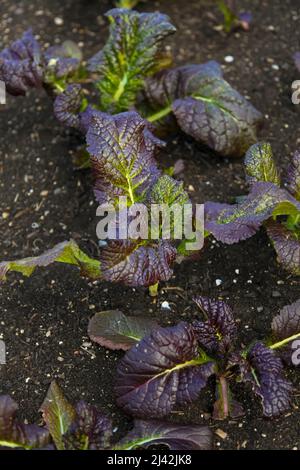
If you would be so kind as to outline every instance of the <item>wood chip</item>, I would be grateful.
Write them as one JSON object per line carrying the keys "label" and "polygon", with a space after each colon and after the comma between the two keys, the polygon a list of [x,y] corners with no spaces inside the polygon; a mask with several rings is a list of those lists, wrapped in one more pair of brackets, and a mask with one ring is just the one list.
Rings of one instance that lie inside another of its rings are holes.
{"label": "wood chip", "polygon": [[224,440],[225,439],[228,437],[228,434],[224,431],[222,429],[218,428],[215,432],[215,434],[219,437]]}

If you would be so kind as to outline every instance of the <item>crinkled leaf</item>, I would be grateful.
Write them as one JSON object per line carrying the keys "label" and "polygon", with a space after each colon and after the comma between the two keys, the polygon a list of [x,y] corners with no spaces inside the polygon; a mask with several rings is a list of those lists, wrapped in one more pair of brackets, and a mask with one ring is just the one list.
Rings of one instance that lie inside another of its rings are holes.
{"label": "crinkled leaf", "polygon": [[285,190],[280,188],[272,183],[258,182],[254,183],[249,194],[241,203],[233,205],[215,203],[209,202],[205,204],[205,229],[213,234],[216,239],[228,244],[233,244],[253,236],[262,224],[273,215],[286,215],[298,213],[300,209],[300,203],[295,199]]}
{"label": "crinkled leaf", "polygon": [[299,72],[300,70],[300,52],[296,52],[293,57],[294,59],[295,64],[297,69],[298,69]]}
{"label": "crinkled leaf", "polygon": [[66,450],[101,450],[109,448],[112,434],[112,424],[111,420],[101,413],[96,407],[89,405],[82,401],[80,401],[76,407],[76,415],[67,432],[62,437],[63,445]]}
{"label": "crinkled leaf", "polygon": [[29,88],[37,88],[42,86],[43,78],[43,71],[41,51],[40,45],[33,36],[32,30],[28,30],[23,34],[22,38],[14,42],[7,48],[0,52],[0,80],[4,81],[8,93],[15,95],[25,95]]}
{"label": "crinkled leaf", "polygon": [[150,196],[151,203],[156,204],[165,204],[171,206],[174,204],[178,204],[181,206],[190,202],[189,197],[187,193],[184,189],[183,182],[178,181],[167,175],[162,175],[156,182],[153,186]]}
{"label": "crinkled leaf", "polygon": [[125,316],[121,311],[113,310],[109,311],[100,312],[93,316],[89,323],[88,329],[88,333],[91,340],[105,347],[113,350],[120,349],[125,351],[129,349],[133,346],[145,336],[150,333],[150,331],[159,325],[152,319],[140,316],[132,317]]}
{"label": "crinkled leaf", "polygon": [[219,353],[223,355],[231,349],[237,334],[237,326],[235,322],[231,308],[224,302],[220,300],[216,300],[205,297],[198,296],[193,299],[197,305],[204,314],[206,318],[206,321],[201,321],[197,320],[192,323],[199,344],[209,353]]}
{"label": "crinkled leaf", "polygon": [[180,67],[176,69],[163,71],[148,80],[146,86],[146,96],[152,108],[157,110],[157,114],[149,118],[153,122],[159,117],[164,116],[163,107],[166,113],[173,111],[179,126],[185,133],[191,136],[197,141],[205,144],[217,152],[225,156],[242,156],[249,147],[257,141],[256,135],[262,119],[262,115],[243,97],[226,82],[222,77],[219,66],[214,61],[203,65],[191,65]]}
{"label": "crinkled leaf", "polygon": [[280,177],[274,159],[271,145],[268,143],[257,143],[252,146],[247,152],[245,158],[245,167],[247,178],[250,184],[260,181],[265,182],[270,182],[275,184],[280,185]]}
{"label": "crinkled leaf", "polygon": [[[214,60],[203,64],[194,64],[161,71],[146,81],[145,95],[152,109],[166,108],[170,105],[178,98],[183,98],[187,92],[189,81],[197,83],[198,77],[201,84],[202,77],[206,76],[210,77],[223,78],[223,73],[220,64]],[[195,84],[192,88],[196,88]]]}
{"label": "crinkled leaf", "polygon": [[98,86],[100,93],[100,101],[102,110],[116,113],[130,109],[135,103],[137,93],[143,88],[145,78],[157,70],[156,58],[159,52],[162,40],[177,29],[170,23],[168,17],[159,13],[141,13],[124,9],[113,9],[107,13],[110,23],[110,35],[105,47],[90,60],[89,69],[100,73],[100,79]]}
{"label": "crinkled leaf", "polygon": [[77,71],[80,65],[82,58],[82,53],[79,47],[72,41],[68,40],[59,45],[51,46],[45,51],[44,55],[46,62],[47,74],[53,74],[55,77],[60,78],[73,74]]}
{"label": "crinkled leaf", "polygon": [[63,437],[67,432],[74,421],[76,416],[75,408],[68,402],[58,384],[53,380],[48,390],[47,395],[40,409],[42,411],[44,420],[55,444],[58,450],[64,450],[65,448]]}
{"label": "crinkled leaf", "polygon": [[87,256],[78,246],[74,240],[63,242],[48,250],[40,256],[27,258],[13,261],[5,261],[0,263],[0,281],[5,280],[7,273],[11,271],[22,273],[25,276],[30,276],[35,271],[36,267],[46,267],[55,262],[65,263],[76,266],[80,269],[82,275],[93,279],[97,279],[101,277],[100,266],[100,262]]}
{"label": "crinkled leaf", "polygon": [[172,266],[176,257],[176,249],[167,241],[162,240],[157,243],[147,245],[127,240],[116,240],[114,241],[109,241],[107,247],[103,248],[100,255],[101,267],[104,279],[111,282],[122,282],[130,286],[142,286],[146,287],[154,285],[160,281],[165,281],[169,280],[173,273]]}
{"label": "crinkled leaf", "polygon": [[47,429],[34,425],[23,424],[17,421],[15,416],[18,408],[18,404],[8,396],[4,395],[0,397],[0,448],[9,448],[13,449],[20,448],[28,450],[33,449],[43,448],[47,446],[50,440],[50,436]]}
{"label": "crinkled leaf", "polygon": [[180,322],[177,326],[157,329],[126,353],[125,357],[121,361],[118,366],[116,384],[117,403],[128,413],[140,417],[157,417],[166,415],[171,412],[176,404],[183,404],[191,402],[197,398],[201,389],[205,387],[208,377],[214,373],[214,364],[204,353],[199,350],[196,337],[193,328],[186,323]]}
{"label": "crinkled leaf", "polygon": [[[290,305],[283,307],[278,315],[273,319],[272,324],[272,331],[274,339],[277,342],[299,335],[299,341],[300,339],[300,300],[298,300]],[[290,342],[283,348],[277,350],[284,360],[286,362],[290,365],[293,365],[292,358],[294,350],[293,350],[292,346],[295,339]]]}
{"label": "crinkled leaf", "polygon": [[130,204],[142,199],[146,193],[160,175],[154,156],[158,146],[162,146],[162,142],[155,138],[148,128],[148,123],[135,112],[128,112],[113,116],[99,112],[94,112],[91,119],[87,137],[88,150],[91,156],[91,161],[95,179],[95,191],[97,199],[102,202],[104,193],[109,200],[119,196],[127,196]]}
{"label": "crinkled leaf", "polygon": [[167,175],[162,175],[154,184],[149,195],[149,202],[152,204],[151,209],[161,207],[163,212],[165,205],[166,207],[165,215],[168,209],[170,210],[170,217],[165,217],[162,221],[161,219],[159,211],[151,210],[151,230],[159,235],[159,238],[167,239],[176,238],[176,232],[179,231],[178,236],[181,240],[184,226],[184,204],[190,204],[189,196],[184,189],[183,182],[180,182]]}
{"label": "crinkled leaf", "polygon": [[64,92],[60,93],[55,99],[54,104],[54,113],[56,117],[63,125],[73,127],[86,134],[89,128],[94,111],[94,109],[89,105],[87,105],[84,97],[82,87],[78,84],[72,84],[67,86]]}
{"label": "crinkled leaf", "polygon": [[[81,111],[79,115],[80,119],[80,130],[85,134],[87,133],[92,121],[93,116],[95,112],[95,110],[92,106],[88,105],[87,106],[83,111]],[[84,107],[84,103],[83,101],[83,105]],[[90,162],[89,165],[90,167]]]}
{"label": "crinkled leaf", "polygon": [[145,420],[134,420],[134,427],[115,447],[116,450],[133,450],[136,448],[147,448],[154,445],[166,445],[171,450],[208,450],[212,448],[212,443],[213,439],[211,430],[209,428],[196,425],[185,425],[153,420],[143,421]]}
{"label": "crinkled leaf", "polygon": [[292,195],[298,200],[300,201],[300,152],[296,151],[293,156],[292,160],[288,168],[287,173],[286,180],[287,188]]}
{"label": "crinkled leaf", "polygon": [[54,103],[54,113],[56,117],[63,125],[72,127],[76,128],[80,130],[82,128],[81,124],[80,113],[82,108],[83,98],[82,87],[78,84],[72,84],[67,87],[65,91],[57,96]]}
{"label": "crinkled leaf", "polygon": [[250,350],[247,355],[246,362],[241,368],[241,377],[243,381],[251,383],[253,392],[261,398],[264,414],[267,417],[274,417],[286,411],[290,408],[291,400],[292,387],[291,383],[284,378],[283,371],[283,365],[279,357],[277,357],[273,351],[261,343],[256,343]]}
{"label": "crinkled leaf", "polygon": [[277,259],[280,264],[288,271],[296,275],[300,275],[300,230],[296,231],[292,231],[287,228],[282,224],[270,221],[269,221],[267,225],[267,233],[271,240],[277,255]]}

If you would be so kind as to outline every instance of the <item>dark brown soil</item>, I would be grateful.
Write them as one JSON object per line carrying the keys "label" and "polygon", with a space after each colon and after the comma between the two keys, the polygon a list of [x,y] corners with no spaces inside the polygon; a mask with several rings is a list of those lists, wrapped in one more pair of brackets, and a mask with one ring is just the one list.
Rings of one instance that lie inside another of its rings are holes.
{"label": "dark brown soil", "polygon": [[[164,324],[192,318],[197,312],[190,298],[197,293],[225,299],[231,304],[240,323],[240,341],[245,343],[257,338],[264,338],[269,330],[271,320],[281,307],[300,298],[300,281],[284,272],[277,264],[274,253],[265,234],[262,230],[258,235],[239,245],[227,246],[211,242],[204,249],[200,260],[177,266],[172,280],[162,287],[156,305],[143,289],[133,289],[80,279],[76,270],[61,265],[38,271],[28,280],[13,275],[0,289],[0,333],[7,346],[7,365],[0,368],[0,393],[9,393],[20,403],[21,413],[30,420],[40,421],[38,410],[51,379],[58,378],[70,400],[76,401],[82,398],[100,407],[114,419],[117,433],[122,433],[132,423],[115,406],[113,388],[116,364],[121,354],[107,351],[90,343],[87,334],[87,321],[97,311],[115,308],[132,315],[151,315]],[[80,241],[82,247],[96,255],[95,210],[89,172],[74,171],[71,157],[80,141],[75,134],[62,128],[53,117],[51,102],[43,92],[33,92],[25,98],[9,98],[7,105],[0,108],[0,213],[9,212],[8,218],[0,218],[0,259],[11,259],[37,254],[70,237]],[[227,37],[213,28],[218,22],[218,12],[209,1],[193,0],[149,1],[140,7],[148,11],[154,8],[169,14],[178,28],[178,34],[170,41],[177,63],[202,62],[213,58],[223,63],[226,78],[252,101],[266,116],[262,137],[271,141],[280,166],[286,165],[289,156],[300,144],[299,108],[291,103],[291,83],[298,78],[291,56],[299,48],[300,32],[299,26],[300,14],[298,0],[241,1],[241,6],[254,12],[254,22],[250,33],[239,32]],[[69,38],[81,43],[85,57],[91,56],[105,41],[107,29],[103,14],[112,4],[107,0],[51,0],[12,1],[2,0],[0,8],[0,49],[31,26],[44,44]],[[220,428],[228,434],[226,440],[216,436],[214,447],[230,449],[300,449],[300,376],[298,370],[287,372],[296,389],[291,413],[272,421],[262,418],[258,400],[250,398],[243,388],[236,386],[236,396],[245,405],[246,415],[242,420],[216,423],[208,418],[213,398],[211,394],[204,393],[194,405],[173,414],[172,419],[188,423],[208,423],[214,431]],[[180,135],[169,144],[166,152],[160,156],[162,164],[167,165],[181,157],[186,163],[185,181],[195,202],[210,200],[230,201],[245,191],[243,166],[240,160],[224,160]],[[170,303],[172,310],[167,312],[160,307],[164,299]],[[228,54],[234,57],[234,63],[226,64],[224,59]],[[63,25],[57,25],[56,17],[63,18]],[[217,288],[216,279],[223,281]]]}

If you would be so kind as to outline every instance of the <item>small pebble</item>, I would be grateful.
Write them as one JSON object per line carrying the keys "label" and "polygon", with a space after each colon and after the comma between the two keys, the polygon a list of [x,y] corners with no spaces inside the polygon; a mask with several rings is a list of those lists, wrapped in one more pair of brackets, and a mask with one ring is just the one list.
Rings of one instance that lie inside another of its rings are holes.
{"label": "small pebble", "polygon": [[281,293],[278,291],[273,291],[272,294],[273,299],[274,298],[278,298],[281,297]]}
{"label": "small pebble", "polygon": [[216,279],[215,282],[216,286],[220,286],[221,285],[223,281],[220,279]]}
{"label": "small pebble", "polygon": [[226,55],[224,59],[226,63],[233,63],[234,61],[234,57],[230,55],[227,56]]}
{"label": "small pebble", "polygon": [[63,24],[64,22],[62,18],[58,17],[55,17],[54,19],[54,23],[58,26],[64,25]]}
{"label": "small pebble", "polygon": [[163,301],[161,305],[161,308],[164,309],[171,310],[171,308],[169,304],[169,302],[165,301]]}

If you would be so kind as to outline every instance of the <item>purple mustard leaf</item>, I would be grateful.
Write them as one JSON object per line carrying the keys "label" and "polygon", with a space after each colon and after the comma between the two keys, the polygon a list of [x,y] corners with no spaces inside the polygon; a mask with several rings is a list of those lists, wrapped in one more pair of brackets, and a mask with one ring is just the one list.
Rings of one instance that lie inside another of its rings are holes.
{"label": "purple mustard leaf", "polygon": [[237,332],[237,326],[231,308],[224,302],[220,300],[216,300],[200,296],[196,296],[194,301],[205,316],[206,321],[201,321],[197,320],[192,323],[199,344],[209,353],[219,353],[223,355],[230,351],[236,338]]}
{"label": "purple mustard leaf", "polygon": [[36,40],[33,35],[32,30],[28,30],[23,34],[22,38],[14,42],[0,53],[0,79],[5,83],[7,92],[13,95],[25,95],[30,88],[38,88],[42,87],[44,74],[43,65],[43,60],[39,43]]}
{"label": "purple mustard leaf", "polygon": [[198,348],[197,340],[192,326],[181,321],[177,326],[157,329],[130,350],[126,354],[119,364],[117,371],[116,390],[118,405],[128,413],[140,417],[159,417],[169,414],[176,404],[188,403],[196,399],[200,391],[206,384],[208,377],[214,373],[215,365]]}
{"label": "purple mustard leaf", "polygon": [[253,392],[261,399],[263,408],[264,416],[271,418],[279,415],[285,412],[290,408],[291,402],[291,395],[293,388],[291,383],[285,379],[283,372],[283,365],[280,358],[268,347],[261,343],[256,343],[248,352],[244,365],[241,366],[241,379],[245,382],[250,382]]}

